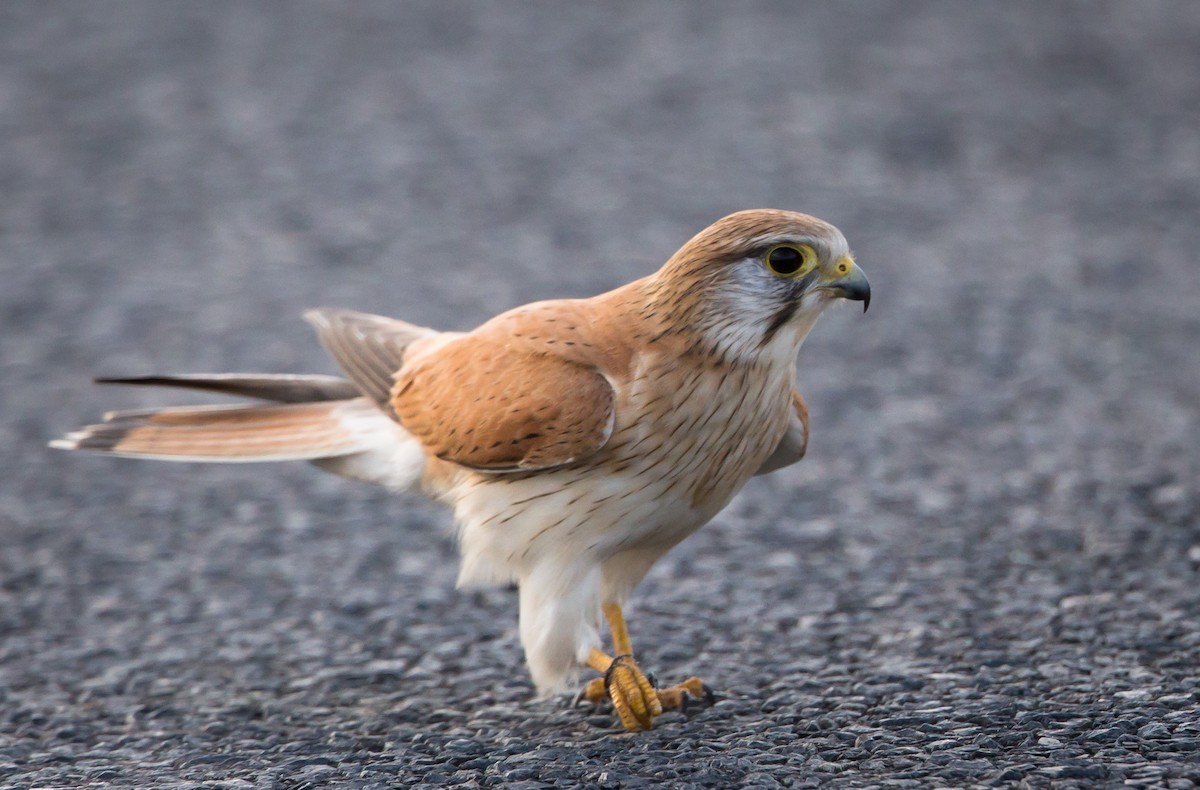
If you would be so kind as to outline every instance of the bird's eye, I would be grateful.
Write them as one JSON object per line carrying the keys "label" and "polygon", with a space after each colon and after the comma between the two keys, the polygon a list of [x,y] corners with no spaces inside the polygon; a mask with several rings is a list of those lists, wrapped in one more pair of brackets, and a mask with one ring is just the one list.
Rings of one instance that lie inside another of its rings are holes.
{"label": "bird's eye", "polygon": [[810,268],[816,256],[812,248],[805,245],[780,245],[770,249],[764,258],[765,265],[773,274],[783,277],[790,277]]}

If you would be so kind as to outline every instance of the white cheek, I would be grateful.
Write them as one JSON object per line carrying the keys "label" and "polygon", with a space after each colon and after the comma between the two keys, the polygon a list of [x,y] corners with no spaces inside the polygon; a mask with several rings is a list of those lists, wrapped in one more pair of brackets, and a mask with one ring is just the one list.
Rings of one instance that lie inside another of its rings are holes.
{"label": "white cheek", "polygon": [[764,315],[779,305],[788,288],[787,284],[768,272],[758,260],[745,259],[734,265],[723,291],[727,298],[727,305],[738,317],[755,322],[764,320]]}
{"label": "white cheek", "polygon": [[707,329],[715,346],[737,357],[781,359],[794,356],[820,314],[831,301],[827,292],[817,291],[804,295],[795,314],[788,323],[777,331],[765,347],[762,342],[768,326],[784,300],[789,297],[790,284],[772,275],[757,260],[747,259],[732,266],[729,278],[721,289],[723,304],[722,319]]}

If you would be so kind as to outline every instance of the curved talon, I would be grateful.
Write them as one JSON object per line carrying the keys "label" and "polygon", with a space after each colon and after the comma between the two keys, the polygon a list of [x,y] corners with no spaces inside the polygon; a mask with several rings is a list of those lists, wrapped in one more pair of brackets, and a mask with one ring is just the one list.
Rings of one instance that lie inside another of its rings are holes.
{"label": "curved talon", "polygon": [[694,701],[703,700],[708,706],[716,702],[716,696],[712,690],[697,677],[691,677],[681,683],[666,689],[659,690],[658,694],[664,708],[676,708],[686,713]]}
{"label": "curved talon", "polygon": [[687,687],[688,694],[694,699],[702,699],[707,705],[711,705],[715,704],[718,698],[711,688],[697,677],[691,677],[681,685]]}

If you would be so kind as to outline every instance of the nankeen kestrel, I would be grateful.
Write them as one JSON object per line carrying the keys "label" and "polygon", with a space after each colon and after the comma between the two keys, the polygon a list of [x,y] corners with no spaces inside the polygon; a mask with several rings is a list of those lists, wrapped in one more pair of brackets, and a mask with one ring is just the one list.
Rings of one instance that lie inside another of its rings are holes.
{"label": "nankeen kestrel", "polygon": [[[126,456],[225,462],[308,460],[331,472],[433,497],[454,509],[461,552],[460,586],[516,583],[519,587],[519,631],[530,673],[539,693],[559,692],[586,666],[601,673],[581,693],[594,702],[610,699],[626,730],[648,729],[661,710],[712,694],[696,677],[670,688],[656,688],[635,662],[621,607],[657,559],[719,512],[750,477],[796,462],[804,455],[808,436],[807,407],[794,386],[797,350],[823,310],[839,297],[869,304],[870,288],[838,229],[812,216],[780,210],[748,210],[725,217],[693,237],[654,274],[593,298],[544,301],[515,308],[466,333],[440,332],[388,318],[327,308],[306,315],[347,377],[229,374],[107,379],[119,383],[176,386],[255,398],[271,403],[116,412],[52,445]],[[612,654],[603,651],[599,625],[603,616],[612,632]]]}

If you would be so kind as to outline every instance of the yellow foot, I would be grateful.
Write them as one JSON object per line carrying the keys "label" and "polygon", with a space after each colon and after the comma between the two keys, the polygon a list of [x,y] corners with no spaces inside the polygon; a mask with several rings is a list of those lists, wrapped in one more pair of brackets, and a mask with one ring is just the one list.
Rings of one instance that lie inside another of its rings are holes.
{"label": "yellow foot", "polygon": [[576,702],[583,700],[596,704],[611,702],[626,730],[632,732],[651,729],[654,718],[662,713],[664,709],[676,709],[686,712],[692,700],[702,700],[711,704],[715,699],[713,693],[699,678],[693,677],[677,685],[664,689],[656,689],[651,681],[640,669],[631,657],[626,655],[612,659],[603,677],[592,679],[576,697]]}
{"label": "yellow foot", "polygon": [[614,658],[601,679],[616,712],[627,732],[652,729],[653,718],[661,714],[663,709],[653,685],[637,665],[631,656],[623,655]]}

